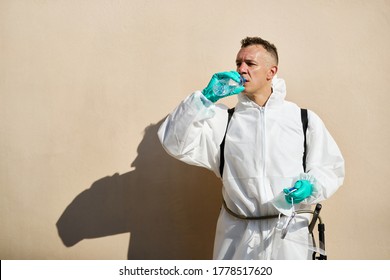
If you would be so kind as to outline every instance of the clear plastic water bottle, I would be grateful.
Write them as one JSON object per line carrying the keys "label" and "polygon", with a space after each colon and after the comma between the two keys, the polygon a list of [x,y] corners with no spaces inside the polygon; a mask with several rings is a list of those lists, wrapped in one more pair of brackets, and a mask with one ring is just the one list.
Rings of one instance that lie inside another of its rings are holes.
{"label": "clear plastic water bottle", "polygon": [[213,86],[213,91],[216,96],[220,96],[222,97],[231,95],[234,90],[238,87],[243,86],[246,81],[241,75],[240,78],[240,82],[238,83],[232,79],[229,78],[220,80]]}

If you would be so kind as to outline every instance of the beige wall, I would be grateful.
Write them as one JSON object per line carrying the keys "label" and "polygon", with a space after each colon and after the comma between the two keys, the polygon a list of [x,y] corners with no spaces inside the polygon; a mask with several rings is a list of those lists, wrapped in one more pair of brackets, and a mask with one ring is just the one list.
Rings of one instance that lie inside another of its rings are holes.
{"label": "beige wall", "polygon": [[[214,72],[234,69],[234,62],[240,39],[248,35],[259,35],[275,43],[280,51],[280,76],[286,80],[288,92],[287,98],[319,113],[345,155],[347,175],[344,186],[324,206],[322,215],[326,224],[327,251],[330,259],[390,259],[389,178],[389,146],[390,34],[390,1],[332,1],[188,0],[152,1],[56,0],[50,1],[0,0],[0,259],[210,259],[215,225],[220,205],[220,183],[212,174],[205,170],[183,164],[166,155],[157,140],[156,131],[163,118],[188,94],[205,86]],[[227,105],[234,105],[235,97],[224,101]]]}

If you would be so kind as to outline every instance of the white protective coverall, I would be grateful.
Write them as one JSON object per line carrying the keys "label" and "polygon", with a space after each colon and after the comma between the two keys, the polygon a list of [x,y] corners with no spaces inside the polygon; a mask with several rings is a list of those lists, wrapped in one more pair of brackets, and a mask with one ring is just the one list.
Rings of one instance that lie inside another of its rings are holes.
{"label": "white protective coverall", "polygon": [[[248,216],[264,216],[281,213],[292,207],[280,198],[278,203],[272,203],[281,195],[283,188],[292,187],[296,181],[303,178],[314,182],[313,194],[299,205],[295,205],[295,209],[310,209],[310,205],[331,197],[343,182],[344,176],[344,161],[338,147],[321,120],[314,112],[308,111],[306,175],[303,170],[302,159],[304,148],[304,140],[300,109],[296,104],[285,100],[286,89],[284,80],[274,77],[273,82],[273,92],[264,107],[260,107],[242,93],[238,95],[238,101],[226,135],[222,195],[229,209],[238,214]],[[226,130],[228,115],[226,106],[212,103],[204,97],[200,91],[196,91],[185,99],[167,118],[159,128],[158,135],[166,151],[172,156],[186,163],[207,168],[219,176],[220,146]],[[213,259],[310,259],[312,251],[307,227],[309,217],[297,218],[291,226],[285,239],[281,240],[275,228],[279,218],[260,220],[245,220],[234,217],[222,208],[217,224]]]}

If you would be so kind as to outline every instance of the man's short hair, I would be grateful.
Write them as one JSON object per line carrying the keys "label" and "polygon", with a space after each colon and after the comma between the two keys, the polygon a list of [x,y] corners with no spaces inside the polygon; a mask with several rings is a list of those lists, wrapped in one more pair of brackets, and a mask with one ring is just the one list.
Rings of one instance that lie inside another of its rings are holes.
{"label": "man's short hair", "polygon": [[279,61],[277,49],[275,45],[259,37],[247,37],[241,40],[241,48],[244,48],[253,45],[261,45],[267,52],[271,54],[271,55],[275,60],[277,66]]}

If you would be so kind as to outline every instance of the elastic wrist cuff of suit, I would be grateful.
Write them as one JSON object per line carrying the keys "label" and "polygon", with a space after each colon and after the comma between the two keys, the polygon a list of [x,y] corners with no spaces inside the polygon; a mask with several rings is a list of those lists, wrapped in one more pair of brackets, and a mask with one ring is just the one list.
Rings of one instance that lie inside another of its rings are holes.
{"label": "elastic wrist cuff of suit", "polygon": [[204,92],[200,92],[202,93],[200,96],[202,102],[205,107],[209,107],[214,104],[214,103],[207,98],[203,93]]}

